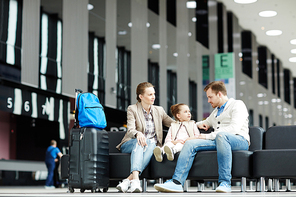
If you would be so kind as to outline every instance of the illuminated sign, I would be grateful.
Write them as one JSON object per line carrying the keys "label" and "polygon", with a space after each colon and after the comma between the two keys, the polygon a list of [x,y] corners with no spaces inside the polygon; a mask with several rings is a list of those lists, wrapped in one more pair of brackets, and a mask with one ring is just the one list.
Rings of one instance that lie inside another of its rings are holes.
{"label": "illuminated sign", "polygon": [[60,138],[65,139],[66,131],[68,131],[69,123],[70,107],[70,103],[68,98],[64,96],[53,93],[51,93],[38,89],[19,84],[18,83],[17,87],[13,87],[0,85],[1,92],[0,90],[0,110],[18,115],[22,115],[29,116],[33,118],[38,118],[45,119],[51,121],[55,121],[59,122],[60,128]]}

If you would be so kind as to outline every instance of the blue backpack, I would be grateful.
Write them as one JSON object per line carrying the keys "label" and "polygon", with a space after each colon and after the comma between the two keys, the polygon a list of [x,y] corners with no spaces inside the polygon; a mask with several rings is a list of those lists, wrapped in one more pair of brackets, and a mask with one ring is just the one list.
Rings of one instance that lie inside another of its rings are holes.
{"label": "blue backpack", "polygon": [[106,119],[103,107],[100,103],[99,99],[98,98],[95,94],[85,92],[87,93],[79,93],[77,97],[76,102],[77,110],[76,108],[77,114],[76,119],[79,123],[80,127],[89,127],[93,128],[104,129],[107,125]]}

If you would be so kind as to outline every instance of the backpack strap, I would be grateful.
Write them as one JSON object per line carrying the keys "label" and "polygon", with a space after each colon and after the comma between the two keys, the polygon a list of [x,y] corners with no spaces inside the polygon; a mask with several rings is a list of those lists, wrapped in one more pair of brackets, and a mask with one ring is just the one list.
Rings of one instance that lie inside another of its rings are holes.
{"label": "backpack strap", "polygon": [[[77,106],[76,103],[79,105],[79,99],[80,98],[79,94],[83,92],[83,91],[79,89],[75,89],[76,96],[75,107],[76,108],[75,111],[75,116],[74,127],[72,128],[77,128],[79,124],[78,115],[79,111],[78,110],[79,106]],[[79,96],[79,98],[77,97]],[[77,101],[78,99],[78,103]]]}

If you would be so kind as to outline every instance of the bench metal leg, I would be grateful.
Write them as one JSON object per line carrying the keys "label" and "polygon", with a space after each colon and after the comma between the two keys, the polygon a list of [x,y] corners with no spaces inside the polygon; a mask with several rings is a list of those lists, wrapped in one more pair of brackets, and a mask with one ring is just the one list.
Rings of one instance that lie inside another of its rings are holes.
{"label": "bench metal leg", "polygon": [[261,192],[265,192],[265,178],[264,177],[260,177],[260,190]]}
{"label": "bench metal leg", "polygon": [[241,180],[241,192],[246,192],[246,177],[242,177]]}
{"label": "bench metal leg", "polygon": [[259,192],[260,188],[260,184],[258,178],[255,183],[256,191],[257,192]]}
{"label": "bench metal leg", "polygon": [[203,183],[198,182],[197,185],[197,192],[202,192],[204,190],[205,186],[205,184]]}
{"label": "bench metal leg", "polygon": [[286,179],[286,192],[290,192],[291,190],[291,184],[290,179]]}
{"label": "bench metal leg", "polygon": [[252,192],[253,188],[253,181],[250,181],[249,185],[250,183],[249,188]]}
{"label": "bench metal leg", "polygon": [[[158,181],[159,184],[163,184],[163,178],[159,178]],[[158,193],[160,193],[159,190]]]}
{"label": "bench metal leg", "polygon": [[162,184],[163,182],[163,178],[159,178],[159,184]]}
{"label": "bench metal leg", "polygon": [[260,177],[260,178],[261,179],[257,180],[256,187],[256,191],[259,192],[265,192],[265,178],[264,177]]}
{"label": "bench metal leg", "polygon": [[280,179],[274,179],[274,191],[278,192],[279,190],[280,185],[279,180]]}
{"label": "bench metal leg", "polygon": [[215,190],[216,190],[216,189],[218,186],[218,182],[213,181],[212,184],[212,189]]}
{"label": "bench metal leg", "polygon": [[267,188],[268,193],[269,192],[273,191],[273,183],[274,183],[272,179],[268,179]]}
{"label": "bench metal leg", "polygon": [[142,182],[143,188],[143,192],[147,192],[147,179],[145,178],[143,178]]}
{"label": "bench metal leg", "polygon": [[183,191],[186,192],[188,191],[188,187],[189,183],[187,182],[190,180],[186,180],[184,183]]}

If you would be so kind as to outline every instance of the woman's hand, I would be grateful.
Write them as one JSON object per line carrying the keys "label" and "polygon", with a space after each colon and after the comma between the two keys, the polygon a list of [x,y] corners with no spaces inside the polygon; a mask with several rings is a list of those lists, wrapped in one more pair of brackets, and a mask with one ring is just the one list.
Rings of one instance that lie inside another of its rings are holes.
{"label": "woman's hand", "polygon": [[147,145],[146,140],[146,138],[143,133],[139,132],[138,132],[136,136],[138,144],[142,146],[143,147]]}

